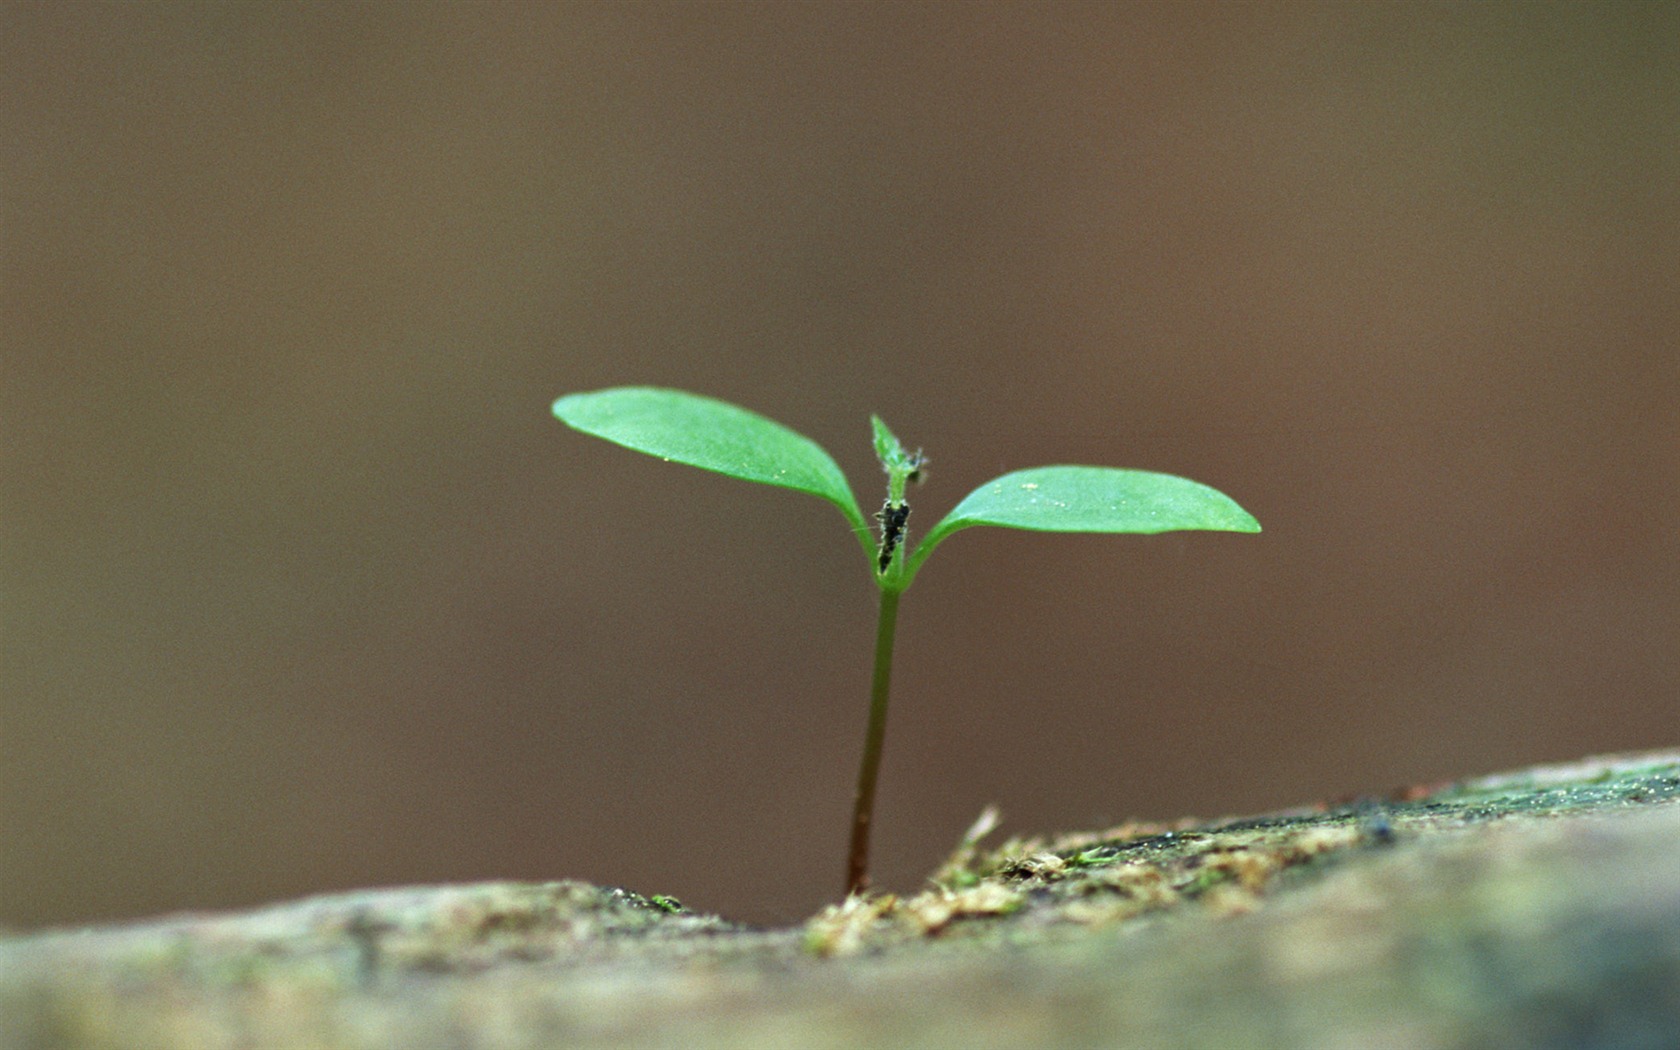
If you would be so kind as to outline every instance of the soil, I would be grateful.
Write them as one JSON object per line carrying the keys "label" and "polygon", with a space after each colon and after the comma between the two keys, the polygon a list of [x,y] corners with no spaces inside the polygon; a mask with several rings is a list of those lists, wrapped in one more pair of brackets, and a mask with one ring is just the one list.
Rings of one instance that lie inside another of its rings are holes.
{"label": "soil", "polygon": [[683,909],[676,901],[575,882],[500,883],[368,891],[315,898],[237,914],[199,915],[0,939],[0,1047],[124,1047],[827,1047],[1666,1047],[1680,1038],[1680,752],[1606,757],[1243,819],[1138,825],[985,848],[966,840],[922,895],[852,899],[791,928],[759,929]]}

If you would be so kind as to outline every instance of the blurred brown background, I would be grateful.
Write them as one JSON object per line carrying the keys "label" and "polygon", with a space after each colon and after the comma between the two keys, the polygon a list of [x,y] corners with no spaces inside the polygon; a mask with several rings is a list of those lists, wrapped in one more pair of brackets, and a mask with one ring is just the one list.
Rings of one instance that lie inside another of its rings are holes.
{"label": "blurred brown background", "polygon": [[493,878],[589,878],[764,922],[796,918],[837,895],[865,706],[875,591],[841,517],[820,501],[663,464],[566,430],[548,415],[557,394],[631,382],[681,386],[743,403],[809,434],[834,452],[870,509],[879,496],[866,418],[873,409],[933,459],[912,529],[1000,471],[1057,461],[1180,472],[1227,491],[1265,523],[1263,536],[1060,537],[975,529],[946,545],[905,600],[876,845],[878,883],[913,890],[988,801],[1001,805],[1009,833],[1097,827],[1126,818],[1241,813],[1602,751],[1675,745],[1680,671],[1680,8],[1673,4],[11,5],[0,10],[4,649],[0,713],[0,923],[17,927],[252,903],[350,886]]}

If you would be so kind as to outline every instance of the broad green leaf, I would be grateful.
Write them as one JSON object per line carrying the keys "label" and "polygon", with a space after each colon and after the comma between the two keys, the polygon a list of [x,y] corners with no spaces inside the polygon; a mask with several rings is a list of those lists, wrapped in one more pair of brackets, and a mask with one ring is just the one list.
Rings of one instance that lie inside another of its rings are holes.
{"label": "broad green leaf", "polygon": [[646,454],[747,480],[802,491],[836,504],[854,529],[866,534],[869,529],[841,470],[829,454],[816,443],[781,424],[733,404],[677,390],[648,387],[621,387],[564,396],[553,403],[554,416],[573,428]]}
{"label": "broad green leaf", "polygon": [[1260,524],[1229,497],[1208,486],[1184,478],[1153,472],[1089,466],[1049,466],[1013,472],[995,479],[974,490],[928,533],[908,566],[911,575],[939,542],[960,529],[981,525],[1040,531],[1113,533],[1155,533],[1178,530],[1260,532]]}

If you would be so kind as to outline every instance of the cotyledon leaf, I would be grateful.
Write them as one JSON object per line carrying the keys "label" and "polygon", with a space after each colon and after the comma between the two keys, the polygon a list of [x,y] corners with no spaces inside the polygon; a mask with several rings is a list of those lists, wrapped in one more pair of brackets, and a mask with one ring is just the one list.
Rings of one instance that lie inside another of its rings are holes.
{"label": "cotyledon leaf", "polygon": [[1255,533],[1262,530],[1257,520],[1229,497],[1207,485],[1172,475],[1145,471],[1086,466],[1048,466],[1012,472],[990,481],[970,493],[927,533],[907,568],[911,575],[939,542],[960,529],[981,525],[1040,531],[1110,533],[1155,533],[1179,530],[1205,530]]}
{"label": "cotyledon leaf", "polygon": [[868,527],[844,475],[832,457],[815,442],[781,424],[733,404],[677,390],[651,387],[620,387],[563,396],[553,403],[554,415],[572,428],[647,454],[746,480],[805,492],[836,504],[854,529],[867,534]]}

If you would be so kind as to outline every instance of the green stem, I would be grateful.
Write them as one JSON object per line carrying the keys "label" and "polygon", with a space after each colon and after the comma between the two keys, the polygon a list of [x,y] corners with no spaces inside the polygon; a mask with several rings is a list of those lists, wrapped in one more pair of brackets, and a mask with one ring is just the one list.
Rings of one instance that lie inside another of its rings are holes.
{"label": "green stem", "polygon": [[846,891],[848,895],[862,894],[869,886],[868,867],[869,841],[875,792],[882,755],[889,697],[892,658],[898,601],[901,591],[884,586],[881,591],[870,710],[854,808]]}

